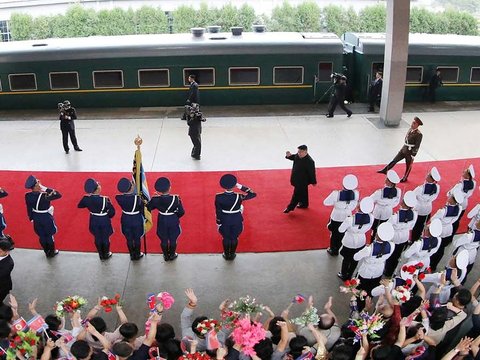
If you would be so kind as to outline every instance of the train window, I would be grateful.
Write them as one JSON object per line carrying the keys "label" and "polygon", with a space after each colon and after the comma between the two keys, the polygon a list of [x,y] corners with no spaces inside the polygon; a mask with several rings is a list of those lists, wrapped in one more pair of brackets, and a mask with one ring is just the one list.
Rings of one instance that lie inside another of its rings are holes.
{"label": "train window", "polygon": [[229,85],[259,85],[260,81],[260,69],[257,67],[230,67],[229,70]]}
{"label": "train window", "polygon": [[333,71],[333,63],[329,62],[320,62],[318,66],[318,76],[317,81],[320,82],[330,82],[331,80],[331,75]]}
{"label": "train window", "polygon": [[[480,83],[480,68],[478,67],[472,67],[471,70],[470,82],[473,83]],[[1,91],[1,87],[0,89]]]}
{"label": "train window", "polygon": [[280,67],[274,67],[273,80],[273,84],[276,85],[299,84],[303,84],[304,80],[304,68],[300,66],[284,66]]}
{"label": "train window", "polygon": [[78,74],[77,72],[53,72],[49,73],[50,81],[50,88],[53,90],[76,89],[79,89],[79,85]]}
{"label": "train window", "polygon": [[170,86],[169,69],[143,69],[138,71],[138,81],[139,87],[166,87]]}
{"label": "train window", "polygon": [[458,83],[459,69],[458,67],[452,67],[448,66],[440,67],[440,66],[435,69],[440,70],[441,74],[442,82],[445,83]]}
{"label": "train window", "polygon": [[407,66],[406,81],[406,83],[422,83],[423,79],[423,67],[421,66]]}
{"label": "train window", "polygon": [[37,90],[37,88],[36,75],[32,73],[27,73],[23,74],[9,74],[9,78],[10,88],[11,91],[18,91]]}
{"label": "train window", "polygon": [[93,80],[94,88],[124,88],[123,75],[123,71],[119,70],[106,70],[104,71],[93,71]]}
{"label": "train window", "polygon": [[215,86],[215,68],[183,68],[184,78],[184,86],[189,86],[188,77],[191,74],[195,75],[197,83],[201,86]]}

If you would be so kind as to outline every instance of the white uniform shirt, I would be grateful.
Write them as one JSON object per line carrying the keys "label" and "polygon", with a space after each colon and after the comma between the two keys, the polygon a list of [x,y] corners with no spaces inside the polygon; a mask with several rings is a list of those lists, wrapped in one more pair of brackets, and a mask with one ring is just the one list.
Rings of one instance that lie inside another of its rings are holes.
{"label": "white uniform shirt", "polygon": [[447,206],[444,207],[440,209],[439,209],[431,219],[432,220],[437,218],[441,220],[442,226],[442,232],[440,235],[441,238],[447,237],[451,235],[453,231],[453,227],[452,226],[454,222],[458,219],[460,215],[462,210],[462,206],[459,206],[459,211],[457,215],[455,216],[446,216],[447,210]]}
{"label": "white uniform shirt", "polygon": [[361,225],[354,225],[354,219],[355,215],[348,216],[342,223],[339,228],[339,233],[345,233],[342,241],[342,245],[348,248],[352,249],[356,249],[361,247],[365,245],[366,241],[366,233],[371,229],[374,219],[372,214],[368,214],[370,219],[369,223]]}
{"label": "white uniform shirt", "polygon": [[[458,251],[467,250],[469,255],[469,264],[473,264],[476,258],[478,249],[480,245],[480,241],[474,241],[476,233],[474,232],[468,232],[453,241],[454,249],[459,248]],[[479,235],[476,236],[480,237]]]}
{"label": "white uniform shirt", "polygon": [[429,215],[432,211],[432,204],[437,198],[440,192],[440,186],[437,184],[435,184],[437,188],[437,192],[431,195],[427,194],[424,194],[425,183],[419,186],[414,190],[416,197],[417,201],[417,205],[415,206],[415,210],[417,211],[419,216],[425,216]]}
{"label": "white uniform shirt", "polygon": [[423,266],[422,271],[426,269],[430,264],[430,257],[437,252],[441,244],[441,239],[437,238],[438,241],[436,246],[429,251],[427,250],[422,250],[424,243],[424,238],[416,241],[409,247],[405,250],[402,256],[406,261],[405,265],[413,265],[421,262],[425,265]]}
{"label": "white uniform shirt", "polygon": [[382,188],[375,191],[371,196],[371,197],[375,204],[373,212],[374,219],[384,220],[388,220],[393,212],[393,208],[399,204],[401,197],[401,190],[397,188],[397,193],[395,198],[389,199],[383,197],[383,188]]}
{"label": "white uniform shirt", "polygon": [[354,199],[348,202],[339,200],[340,191],[335,190],[330,193],[330,195],[324,200],[323,204],[326,206],[334,206],[332,211],[330,217],[333,221],[342,222],[349,216],[353,213],[352,212],[358,204],[359,194],[358,190],[353,190],[354,194]]}
{"label": "white uniform shirt", "polygon": [[460,204],[462,207],[462,209],[466,209],[468,205],[468,200],[471,196],[473,193],[476,187],[476,182],[475,180],[471,180],[473,181],[473,188],[465,193],[464,191],[463,193],[463,179],[455,185],[447,194],[449,196],[451,196],[452,195],[455,188],[457,188],[461,190],[464,195],[464,199],[462,203]]}
{"label": "white uniform shirt", "polygon": [[[441,304],[447,303],[450,297],[451,289],[455,286],[448,280],[447,283],[442,289],[439,294],[439,300]],[[441,279],[442,272],[438,272],[431,274],[425,274],[425,278],[421,281],[424,283],[432,283],[439,284]],[[461,273],[458,277],[459,282],[462,282],[466,275],[466,269],[461,269]],[[427,298],[429,298],[430,294],[437,288],[432,286],[427,290]]]}
{"label": "white uniform shirt", "polygon": [[480,220],[480,204],[476,204],[475,207],[470,210],[467,215],[467,218],[471,219],[468,225],[468,226],[470,229],[474,229],[475,228],[475,224]]}
{"label": "white uniform shirt", "polygon": [[414,226],[417,220],[418,214],[414,209],[413,212],[413,217],[411,221],[405,222],[399,222],[399,216],[400,210],[395,213],[389,218],[388,222],[391,223],[394,229],[394,236],[392,240],[395,244],[401,244],[407,242],[410,238],[410,233]]}
{"label": "white uniform shirt", "polygon": [[394,244],[390,242],[390,249],[389,253],[387,253],[380,257],[372,256],[373,248],[373,244],[368,245],[354,255],[354,260],[359,261],[358,270],[358,275],[366,279],[378,278],[382,276],[384,271],[385,265],[386,260],[391,256],[394,250],[395,246]]}

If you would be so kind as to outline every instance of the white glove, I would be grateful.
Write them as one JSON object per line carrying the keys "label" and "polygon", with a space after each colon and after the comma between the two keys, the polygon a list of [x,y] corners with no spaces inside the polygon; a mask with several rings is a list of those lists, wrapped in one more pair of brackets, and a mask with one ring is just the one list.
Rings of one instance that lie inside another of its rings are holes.
{"label": "white glove", "polygon": [[42,191],[46,191],[47,189],[47,187],[43,185],[41,185],[40,188]]}
{"label": "white glove", "polygon": [[244,185],[242,185],[239,183],[237,183],[236,186],[237,189],[241,190],[243,186]]}

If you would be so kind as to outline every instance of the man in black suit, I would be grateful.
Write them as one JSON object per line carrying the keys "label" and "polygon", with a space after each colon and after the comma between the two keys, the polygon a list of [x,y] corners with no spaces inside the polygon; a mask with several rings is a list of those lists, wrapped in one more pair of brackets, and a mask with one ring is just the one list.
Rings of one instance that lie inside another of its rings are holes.
{"label": "man in black suit", "polygon": [[379,106],[380,104],[382,88],[383,83],[382,74],[380,71],[376,71],[376,77],[374,81],[372,81],[369,91],[369,112],[374,112],[375,105]]}
{"label": "man in black suit", "polygon": [[435,73],[431,78],[429,82],[428,93],[429,99],[431,103],[435,103],[436,99],[436,89],[439,87],[443,86],[443,84],[441,76],[441,72],[438,68]]}
{"label": "man in black suit", "polygon": [[288,213],[294,210],[295,207],[302,208],[308,208],[309,203],[308,194],[308,185],[311,184],[315,186],[317,183],[315,169],[315,163],[308,153],[308,149],[306,145],[300,145],[298,148],[297,154],[292,154],[287,150],[285,158],[293,161],[293,164],[290,181],[292,186],[294,186],[294,191],[290,202],[283,212]]}
{"label": "man in black suit", "polygon": [[194,103],[199,104],[199,87],[197,82],[196,81],[196,77],[194,74],[190,74],[188,78],[190,85],[189,89],[185,106],[185,111],[182,117],[182,120],[187,120],[187,106],[189,106]]}
{"label": "man in black suit", "polygon": [[0,305],[12,289],[12,284],[11,273],[14,267],[14,262],[10,255],[11,243],[7,240],[0,240]]}
{"label": "man in black suit", "polygon": [[327,118],[333,118],[335,110],[337,105],[347,113],[347,117],[350,117],[352,115],[352,111],[345,106],[344,102],[347,88],[346,83],[347,79],[345,75],[334,75],[334,86],[328,107],[328,112],[326,115]]}

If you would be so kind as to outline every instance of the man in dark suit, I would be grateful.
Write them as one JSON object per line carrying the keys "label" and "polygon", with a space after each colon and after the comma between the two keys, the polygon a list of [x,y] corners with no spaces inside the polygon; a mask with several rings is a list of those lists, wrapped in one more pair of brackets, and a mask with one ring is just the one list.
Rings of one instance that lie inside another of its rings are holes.
{"label": "man in dark suit", "polygon": [[293,161],[293,164],[290,181],[292,186],[294,186],[294,191],[290,202],[283,212],[288,213],[296,208],[308,208],[309,203],[308,196],[308,185],[311,184],[315,186],[317,183],[315,169],[315,163],[308,153],[308,149],[306,145],[300,145],[297,149],[297,154],[292,154],[287,150],[285,158]]}
{"label": "man in dark suit", "polygon": [[10,255],[11,243],[7,240],[2,239],[0,242],[0,305],[12,289],[12,284],[11,273],[14,267],[14,262]]}
{"label": "man in dark suit", "polygon": [[196,81],[196,77],[194,74],[190,74],[188,78],[189,84],[190,82],[189,90],[187,95],[187,99],[185,105],[185,111],[182,117],[182,120],[187,120],[187,106],[189,106],[194,103],[199,104],[199,87],[197,82]]}
{"label": "man in dark suit", "polygon": [[396,163],[405,158],[406,164],[406,170],[404,175],[400,182],[406,182],[410,173],[414,159],[419,149],[423,136],[418,127],[424,124],[419,118],[415,116],[409,129],[405,137],[404,144],[393,160],[381,170],[377,171],[379,173],[386,174],[388,170],[394,167]]}
{"label": "man in dark suit", "polygon": [[347,117],[350,117],[352,115],[352,111],[345,106],[344,102],[347,88],[346,84],[347,78],[343,75],[338,75],[334,77],[334,89],[333,89],[328,107],[328,112],[326,115],[327,118],[333,118],[334,114],[337,104],[341,108],[347,113]]}
{"label": "man in dark suit", "polygon": [[189,107],[187,104],[186,108],[188,108],[187,112],[187,123],[189,127],[188,135],[190,136],[193,146],[191,153],[191,157],[197,160],[201,160],[201,141],[202,123],[205,119],[202,114],[199,110],[199,105],[196,103],[192,103]]}
{"label": "man in dark suit", "polygon": [[369,112],[374,112],[375,105],[379,106],[381,98],[382,86],[383,85],[382,72],[378,71],[376,73],[376,77],[374,81],[372,81],[369,91]]}

